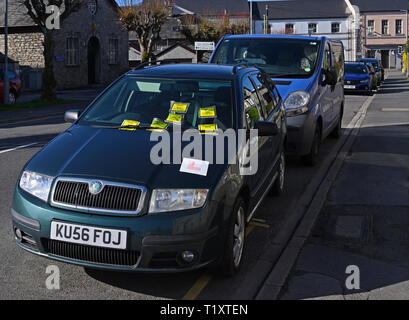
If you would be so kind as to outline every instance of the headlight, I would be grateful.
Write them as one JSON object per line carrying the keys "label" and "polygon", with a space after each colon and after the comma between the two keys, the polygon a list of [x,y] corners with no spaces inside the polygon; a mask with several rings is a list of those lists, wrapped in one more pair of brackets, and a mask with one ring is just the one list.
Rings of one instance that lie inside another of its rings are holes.
{"label": "headlight", "polygon": [[368,79],[364,79],[366,80],[361,80],[360,83],[366,83],[370,80]]}
{"label": "headlight", "polygon": [[43,200],[43,201],[47,201],[51,185],[53,178],[48,176],[43,175],[28,171],[24,171],[21,177],[19,184],[20,188],[29,193]]}
{"label": "headlight", "polygon": [[150,202],[149,213],[156,213],[163,212],[176,211],[199,208],[204,205],[208,194],[208,190],[202,189],[170,189],[160,190],[158,189],[153,191]]}
{"label": "headlight", "polygon": [[284,103],[284,106],[286,110],[286,115],[290,117],[293,116],[299,115],[307,112],[308,110],[308,105],[310,98],[310,94],[304,91],[296,91],[289,94]]}

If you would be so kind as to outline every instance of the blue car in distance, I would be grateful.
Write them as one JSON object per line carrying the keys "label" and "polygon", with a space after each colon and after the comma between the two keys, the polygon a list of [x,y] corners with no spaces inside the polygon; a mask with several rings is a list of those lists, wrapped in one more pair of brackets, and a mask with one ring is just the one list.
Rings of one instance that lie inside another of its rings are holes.
{"label": "blue car in distance", "polygon": [[377,86],[379,86],[382,82],[384,79],[384,78],[381,65],[379,61],[375,58],[362,58],[357,60],[358,62],[362,62],[367,64],[371,64],[372,65],[374,69]]}
{"label": "blue car in distance", "polygon": [[348,92],[349,91],[367,93],[369,96],[374,88],[374,75],[370,71],[367,65],[363,63],[355,62],[357,63],[345,63],[345,74],[344,87],[344,91]]}

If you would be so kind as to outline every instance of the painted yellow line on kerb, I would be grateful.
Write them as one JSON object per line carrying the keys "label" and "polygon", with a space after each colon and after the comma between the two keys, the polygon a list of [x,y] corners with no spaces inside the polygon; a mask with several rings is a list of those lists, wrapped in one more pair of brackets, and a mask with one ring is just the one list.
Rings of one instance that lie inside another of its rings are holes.
{"label": "painted yellow line on kerb", "polygon": [[[189,290],[183,297],[182,300],[195,300],[207,285],[213,277],[213,275],[209,273],[206,273],[201,276]],[[252,232],[255,227],[269,228],[270,226],[266,224],[264,224],[257,222],[250,222],[248,226],[245,231],[245,235],[246,237]]]}

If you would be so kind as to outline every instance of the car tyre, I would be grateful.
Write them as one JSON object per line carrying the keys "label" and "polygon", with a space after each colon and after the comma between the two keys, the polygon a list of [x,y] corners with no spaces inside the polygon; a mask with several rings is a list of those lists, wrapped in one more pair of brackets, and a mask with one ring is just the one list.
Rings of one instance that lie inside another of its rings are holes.
{"label": "car tyre", "polygon": [[246,208],[244,200],[242,198],[238,198],[234,207],[233,212],[230,218],[228,228],[228,232],[224,248],[224,250],[220,266],[220,272],[223,276],[230,277],[234,276],[240,268],[242,263],[245,241],[246,215]]}
{"label": "car tyre", "polygon": [[9,104],[12,105],[16,104],[16,102],[17,98],[15,93],[13,92],[9,92]]}
{"label": "car tyre", "polygon": [[317,164],[319,155],[321,140],[321,130],[319,125],[317,125],[316,128],[310,152],[309,154],[302,156],[302,160],[305,166],[314,166]]}
{"label": "car tyre", "polygon": [[285,156],[285,152],[283,151],[280,156],[278,167],[278,176],[275,181],[270,192],[270,195],[275,196],[281,196],[284,192],[285,185],[286,165]]}

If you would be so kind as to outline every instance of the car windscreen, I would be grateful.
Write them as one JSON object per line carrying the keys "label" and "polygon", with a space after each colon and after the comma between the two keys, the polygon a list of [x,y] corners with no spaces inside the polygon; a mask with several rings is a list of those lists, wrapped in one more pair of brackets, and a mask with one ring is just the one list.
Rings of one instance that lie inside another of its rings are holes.
{"label": "car windscreen", "polygon": [[350,65],[346,64],[345,67],[346,73],[349,74],[366,74],[368,73],[368,69],[363,65]]}
{"label": "car windscreen", "polygon": [[232,81],[200,80],[188,79],[182,80],[153,78],[149,79],[132,76],[124,76],[103,94],[81,117],[79,123],[84,125],[105,126],[137,125],[142,127],[162,127],[171,128],[175,125],[179,125],[184,129],[193,129],[209,128],[209,130],[233,128]]}
{"label": "car windscreen", "polygon": [[227,38],[219,46],[212,59],[211,63],[235,65],[241,63],[245,63],[254,64],[273,77],[304,78],[310,77],[314,72],[320,56],[321,41],[300,39],[262,38],[235,38],[231,39]]}

